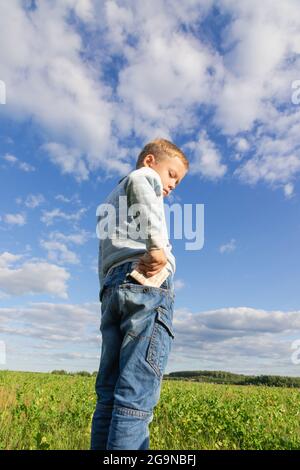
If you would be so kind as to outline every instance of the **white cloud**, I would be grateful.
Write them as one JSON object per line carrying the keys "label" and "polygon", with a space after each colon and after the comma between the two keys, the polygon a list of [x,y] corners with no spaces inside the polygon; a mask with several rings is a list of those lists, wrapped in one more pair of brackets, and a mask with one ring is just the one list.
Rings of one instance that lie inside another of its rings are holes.
{"label": "white cloud", "polygon": [[192,162],[190,164],[190,174],[199,174],[207,178],[214,180],[223,177],[228,168],[221,161],[222,158],[220,153],[213,142],[208,138],[206,131],[200,131],[199,137],[197,141],[191,142],[185,145],[185,148],[191,151],[194,157]]}
{"label": "white cloud", "polygon": [[79,264],[80,262],[79,258],[76,253],[68,249],[66,245],[60,242],[56,241],[49,241],[41,240],[40,245],[48,251],[48,260],[56,262],[59,264]]}
{"label": "white cloud", "polygon": [[236,248],[236,243],[235,239],[231,239],[229,243],[221,245],[219,249],[220,253],[228,253],[234,251]]}
{"label": "white cloud", "polygon": [[48,251],[48,259],[55,262],[59,264],[79,264],[80,260],[77,253],[69,249],[67,245],[82,245],[86,243],[90,238],[91,234],[85,230],[78,230],[78,233],[69,234],[65,234],[61,232],[57,231],[53,231],[48,234],[49,240],[41,240],[40,243],[41,246]]}
{"label": "white cloud", "polygon": [[82,245],[88,241],[92,234],[85,230],[79,230],[75,233],[66,235],[66,234],[56,231],[50,232],[48,237],[52,240],[58,241],[62,241],[67,243],[71,243],[77,245]]}
{"label": "white cloud", "polygon": [[183,289],[185,286],[185,282],[181,279],[176,279],[174,282],[174,287],[176,291]]}
{"label": "white cloud", "polygon": [[[33,209],[39,206],[46,201],[43,195],[41,194],[29,194],[24,201],[25,206],[29,208]],[[17,204],[22,204],[22,198],[19,197],[15,199]]]}
{"label": "white cloud", "polygon": [[5,252],[0,256],[0,279],[1,291],[9,295],[15,296],[41,294],[48,294],[58,296],[63,298],[67,298],[67,287],[66,283],[70,276],[68,272],[61,267],[46,262],[26,261],[22,264],[17,266],[12,266],[20,259],[20,255],[15,255],[11,253]]}
{"label": "white cloud", "polygon": [[218,95],[217,119],[225,131],[232,133],[242,130],[250,129],[256,119],[265,119],[265,111],[273,99],[290,99],[290,91],[286,84],[286,79],[295,68],[295,64],[285,60],[298,52],[297,40],[300,22],[298,17],[293,13],[297,7],[297,2],[293,0],[280,1],[275,3],[269,0],[262,2],[255,0],[250,4],[243,1],[222,0],[221,4],[223,11],[233,15],[233,19],[223,31],[223,45],[228,50],[224,58],[226,69],[224,86]]}
{"label": "white cloud", "polygon": [[88,175],[89,173],[86,165],[82,157],[80,150],[75,148],[72,149],[60,144],[53,142],[43,145],[43,149],[48,152],[51,161],[61,168],[63,174],[65,173],[74,174],[77,180],[79,181],[88,179]]}
{"label": "white cloud", "polygon": [[[209,103],[215,87],[221,78],[222,65],[218,55],[192,33],[194,27],[204,16],[212,2],[189,2],[189,4],[175,0],[172,4],[166,1],[137,3],[130,1],[123,3],[109,1],[106,5],[106,19],[108,27],[108,47],[114,54],[121,53],[126,62],[119,74],[117,93],[119,100],[115,121],[122,136],[126,136],[132,130],[145,141],[158,135],[169,137],[176,129],[187,130],[196,125],[195,107],[202,103]],[[186,22],[190,27],[185,31],[181,30],[182,22]]]}
{"label": "white cloud", "polygon": [[[62,343],[65,347],[67,343],[85,343],[87,347],[98,343],[97,332],[97,325],[98,321],[96,304],[86,303],[81,305],[73,304],[62,304],[43,302],[35,302],[27,306],[17,308],[13,307],[9,308],[1,308],[1,317],[4,321],[1,327],[2,333],[18,336],[29,337],[42,341],[40,348],[46,348],[50,345],[54,355],[56,354],[55,347]],[[90,335],[93,331],[93,336]]]}
{"label": "white cloud", "polygon": [[289,198],[293,196],[294,191],[294,187],[292,183],[286,183],[288,184],[284,185],[284,193],[287,198]]}
{"label": "white cloud", "polygon": [[214,310],[206,311],[195,313],[190,312],[186,309],[178,309],[174,318],[174,327],[182,342],[188,335],[196,341],[213,342],[225,341],[229,338],[236,338],[265,333],[272,334],[297,332],[300,328],[300,311],[292,311],[288,312],[278,311],[269,311],[247,307],[231,307]]}
{"label": "white cloud", "polygon": [[9,266],[13,264],[17,261],[21,259],[24,256],[22,255],[16,255],[8,252],[4,252],[0,254],[0,267],[5,267]]}
{"label": "white cloud", "polygon": [[251,184],[255,184],[262,179],[272,184],[280,182],[287,184],[290,178],[300,171],[300,160],[297,154],[285,155],[277,154],[275,158],[274,155],[265,155],[261,156],[257,156],[250,159],[242,166],[235,171],[236,175],[245,182]]}
{"label": "white cloud", "polygon": [[[297,369],[291,361],[293,339],[300,337],[300,311],[270,311],[245,307],[229,307],[215,310],[192,312],[185,308],[175,309],[173,323],[175,338],[168,364],[168,370],[196,370],[202,369],[226,370],[251,374],[268,373],[278,373],[284,375],[297,375]],[[18,358],[29,357],[32,368],[37,361],[36,348],[39,352],[40,366],[45,370],[50,361],[53,365],[60,359],[72,367],[74,359],[86,359],[86,366],[94,371],[99,363],[99,358],[101,335],[99,335],[99,302],[79,304],[56,304],[44,302],[37,302],[23,307],[0,308],[1,333],[7,337],[12,336],[20,340],[30,338],[31,349],[27,355],[22,342],[18,346]]]}
{"label": "white cloud", "polygon": [[65,203],[69,203],[73,202],[76,203],[81,204],[81,201],[78,195],[76,194],[69,198],[61,194],[59,194],[55,196],[55,199],[61,201]]}
{"label": "white cloud", "polygon": [[235,140],[237,150],[241,152],[247,152],[245,151],[249,150],[249,143],[245,138],[241,137],[239,138],[237,138],[236,141]]}
{"label": "white cloud", "polygon": [[[86,180],[91,172],[100,168],[109,175],[116,173],[124,174],[132,169],[135,156],[131,149],[119,144],[137,137],[142,143],[156,136],[171,138],[178,135],[187,135],[188,147],[195,158],[191,169],[211,179],[223,178],[227,169],[214,142],[202,131],[199,142],[199,131],[205,127],[219,130],[221,134],[233,137],[235,157],[229,157],[239,165],[235,174],[243,182],[253,184],[261,180],[273,187],[281,186],[287,198],[295,178],[299,176],[299,148],[296,130],[300,123],[298,108],[291,103],[291,84],[300,74],[300,23],[297,0],[247,2],[240,0],[194,0],[190,2],[160,0],[137,2],[130,0],[121,1],[46,0],[30,11],[25,11],[23,2],[5,2],[0,20],[1,42],[8,46],[0,50],[1,75],[7,86],[7,102],[5,113],[19,119],[30,117],[46,129],[46,142],[42,147],[53,163],[65,173],[74,175],[79,181]],[[213,35],[203,33],[202,23],[213,5],[225,22],[218,27],[222,43],[210,39]],[[71,11],[81,19],[81,29],[67,20]],[[290,129],[284,122],[285,117],[294,119],[294,129]],[[286,132],[282,135],[275,129],[279,121]],[[265,153],[263,147],[271,148],[273,142],[274,151]],[[245,132],[252,137],[248,143],[243,136]],[[9,159],[11,164],[17,164],[13,157]],[[206,110],[211,117],[206,121]],[[13,46],[20,43],[18,50]]]}
{"label": "white cloud", "polygon": [[60,194],[56,196],[55,199],[58,200],[63,201],[61,202],[69,203],[71,200],[71,198],[68,198],[63,195]]}
{"label": "white cloud", "polygon": [[38,194],[34,195],[35,194],[32,194],[28,195],[25,201],[25,203],[26,207],[31,208],[35,208],[42,204],[45,200],[44,196],[42,194]]}
{"label": "white cloud", "polygon": [[30,172],[35,171],[35,168],[31,165],[25,162],[20,161],[18,158],[13,155],[9,154],[6,154],[3,158],[4,160],[8,162],[12,165],[17,167],[19,169],[26,172]]}
{"label": "white cloud", "polygon": [[[151,2],[137,3],[128,0],[122,8],[118,2],[89,2],[86,8],[74,0],[38,3],[35,9],[26,12],[19,3],[11,2],[5,4],[1,25],[1,41],[11,50],[16,42],[23,46],[12,54],[1,51],[2,74],[8,88],[8,98],[7,113],[17,112],[20,117],[32,116],[34,120],[48,129],[49,143],[43,147],[64,173],[72,173],[80,180],[88,178],[88,172],[100,167],[105,170],[124,174],[132,168],[127,159],[128,151],[119,148],[120,139],[131,136],[133,131],[144,139],[159,133],[168,135],[179,126],[189,126],[195,101],[208,100],[210,83],[215,80],[209,71],[211,64],[217,67],[215,55],[191,34],[179,32],[180,22],[191,20],[196,23],[199,17],[203,16],[212,2],[196,2],[187,6],[176,0],[171,6],[166,2],[159,2],[159,9]],[[85,22],[97,31],[97,42],[91,37],[90,45],[85,46],[79,31],[66,20],[71,9]],[[116,59],[121,50],[124,55],[124,67],[120,70],[115,96],[112,85],[101,79],[107,66],[111,66],[111,52]],[[136,37],[136,47],[130,47],[130,40]],[[94,48],[91,60],[89,47]],[[10,26],[13,20],[13,32]]]}
{"label": "white cloud", "polygon": [[8,154],[7,154],[2,158],[4,159],[8,162],[12,164],[16,164],[18,161],[18,160],[15,156]]}
{"label": "white cloud", "polygon": [[257,130],[255,139],[256,143],[255,148],[255,154],[235,170],[234,174],[243,182],[253,185],[260,181],[265,181],[273,188],[281,187],[284,191],[286,196],[288,196],[294,181],[300,172],[299,140],[298,131],[300,120],[300,112],[290,112],[282,113],[270,110],[270,122],[266,123],[263,130]]}
{"label": "white cloud", "polygon": [[[185,308],[175,310],[173,322],[175,339],[169,362],[169,369],[174,370],[176,364],[176,370],[209,369],[226,370],[252,374],[265,373],[279,373],[283,375],[297,375],[296,369],[291,360],[292,351],[291,346],[293,339],[300,337],[300,311],[269,311],[247,307],[230,307],[220,309],[193,313]],[[184,365],[179,368],[180,364]]]}
{"label": "white cloud", "polygon": [[242,1],[222,0],[220,4],[223,11],[231,14],[233,19],[223,31],[223,46],[227,51],[224,56],[224,84],[216,94],[216,112],[214,120],[220,127],[223,132],[233,135],[242,131],[248,131],[252,133],[251,155],[248,160],[244,160],[234,174],[244,183],[255,184],[259,181],[263,181],[273,188],[281,187],[287,195],[291,187],[286,185],[291,184],[299,173],[300,165],[298,128],[300,124],[300,114],[297,107],[291,105],[291,83],[300,75],[299,44],[300,16],[295,14],[298,7],[298,1],[290,0],[274,2],[269,0],[262,2],[255,0],[251,3]]}
{"label": "white cloud", "polygon": [[[228,144],[232,149],[230,156],[229,155],[230,160],[237,162],[240,162],[251,149],[251,142],[247,139],[239,135],[235,136],[237,137],[231,138],[229,137],[227,140]],[[248,137],[251,138],[250,134]]]}
{"label": "white cloud", "polygon": [[26,216],[23,214],[18,213],[16,214],[5,214],[3,217],[4,222],[10,225],[17,225],[22,226],[26,224]]}
{"label": "white cloud", "polygon": [[43,214],[40,220],[48,226],[51,225],[58,219],[77,222],[79,221],[86,211],[85,207],[80,209],[79,210],[72,214],[68,214],[62,211],[58,208],[56,208],[50,211],[43,211]]}
{"label": "white cloud", "polygon": [[[50,155],[64,172],[73,171],[77,179],[85,179],[89,170],[99,168],[104,162],[107,169],[111,166],[118,172],[130,167],[121,160],[117,166],[118,156],[113,161],[106,159],[108,154],[116,154],[117,146],[111,130],[111,126],[114,115],[111,99],[111,88],[97,79],[102,74],[99,62],[94,64],[84,56],[85,49],[78,29],[68,21],[70,13],[74,12],[85,22],[91,22],[94,14],[93,3],[75,0],[53,1],[38,2],[35,9],[25,10],[24,3],[14,1],[3,3],[0,21],[1,42],[7,46],[0,51],[1,75],[7,86],[7,104],[4,110],[8,115],[12,114],[20,119],[30,116],[35,122],[47,129],[50,140],[57,139],[70,141],[69,151],[63,147],[67,160],[65,165],[61,158],[61,152]],[[14,47],[19,43],[19,48]]]}
{"label": "white cloud", "polygon": [[[235,157],[236,163],[243,159],[241,154],[251,151],[248,161],[244,159],[235,174],[246,184],[264,181],[273,187],[282,186],[285,192],[290,190],[288,185],[299,173],[299,140],[298,133],[286,131],[279,144],[275,124],[288,113],[294,116],[295,126],[299,128],[300,118],[297,108],[291,105],[291,83],[300,75],[299,45],[300,18],[295,13],[298,3],[294,0],[279,2],[254,0],[251,4],[243,1],[224,0],[214,2],[227,17],[227,25],[221,30],[223,56],[205,45],[192,34],[195,18],[201,19],[200,1],[183,7],[187,15],[188,33],[183,34],[173,26],[178,25],[184,16],[174,8],[173,14],[169,12],[167,2],[161,2],[160,13],[153,19],[149,5],[134,9],[129,1],[121,6],[116,2],[112,2],[108,17],[109,29],[113,44],[117,49],[122,47],[128,64],[121,71],[118,93],[127,105],[126,111],[120,110],[120,126],[124,125],[124,134],[132,126],[147,138],[157,129],[157,134],[161,133],[167,137],[175,128],[183,132],[186,126],[195,133],[201,124],[200,119],[195,119],[191,105],[197,106],[206,104],[215,106],[214,124],[218,125],[221,133],[237,137],[234,142],[238,152]],[[209,141],[205,135],[203,151],[199,146],[199,140],[194,138],[188,147],[195,156],[191,170],[213,179],[223,177],[226,171],[214,143]],[[133,19],[137,16],[143,26],[143,38],[136,29],[133,34],[135,41],[134,47],[130,47],[126,40],[132,30]],[[274,150],[270,156],[264,154],[259,146],[263,139],[273,141]],[[240,137],[240,132],[254,133],[252,144]],[[192,66],[190,75],[189,60],[196,66]],[[161,87],[156,89],[157,77]],[[139,116],[138,124],[132,117]],[[198,15],[189,14],[198,9]],[[155,26],[156,35],[151,34]],[[115,34],[112,26],[116,26]]]}
{"label": "white cloud", "polygon": [[34,167],[31,165],[25,162],[20,162],[19,164],[19,168],[24,171],[27,172],[35,171],[35,167]]}

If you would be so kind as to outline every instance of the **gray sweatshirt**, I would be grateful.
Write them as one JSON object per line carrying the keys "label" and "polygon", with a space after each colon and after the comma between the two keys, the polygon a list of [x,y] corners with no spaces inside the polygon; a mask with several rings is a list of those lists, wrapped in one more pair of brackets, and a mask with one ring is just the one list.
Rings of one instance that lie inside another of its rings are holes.
{"label": "gray sweatshirt", "polygon": [[[104,278],[113,267],[126,262],[138,260],[146,251],[152,248],[163,248],[168,261],[166,266],[174,275],[176,268],[176,263],[169,240],[165,216],[163,198],[163,186],[158,173],[149,167],[143,167],[133,171],[119,181],[115,189],[109,194],[104,203],[97,207],[97,234],[100,239],[99,245],[98,268],[100,286],[102,286]],[[137,239],[137,225],[142,229]],[[136,203],[139,206],[131,206]]]}

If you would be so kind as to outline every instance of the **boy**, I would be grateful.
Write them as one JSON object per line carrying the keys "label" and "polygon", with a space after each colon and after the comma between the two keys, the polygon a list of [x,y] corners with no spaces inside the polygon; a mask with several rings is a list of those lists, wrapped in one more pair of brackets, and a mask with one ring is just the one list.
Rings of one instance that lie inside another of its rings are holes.
{"label": "boy", "polygon": [[[104,217],[97,212],[100,231],[99,256],[99,274],[100,288],[102,345],[100,365],[95,387],[97,395],[97,402],[92,421],[91,438],[91,449],[144,450],[149,448],[149,424],[153,418],[153,410],[159,400],[162,380],[174,336],[172,324],[174,301],[174,289],[173,280],[176,267],[168,237],[163,204],[163,197],[167,197],[183,179],[189,169],[189,162],[181,150],[174,144],[164,139],[158,139],[147,144],[138,157],[136,169],[120,180],[118,185],[107,198],[105,208],[108,207],[107,226],[110,232],[109,236],[104,236],[103,225]],[[145,276],[150,277],[160,272],[165,267],[169,270],[169,275],[160,287],[144,286],[129,276],[134,268]],[[126,201],[126,215],[121,210],[124,205],[124,197]]]}

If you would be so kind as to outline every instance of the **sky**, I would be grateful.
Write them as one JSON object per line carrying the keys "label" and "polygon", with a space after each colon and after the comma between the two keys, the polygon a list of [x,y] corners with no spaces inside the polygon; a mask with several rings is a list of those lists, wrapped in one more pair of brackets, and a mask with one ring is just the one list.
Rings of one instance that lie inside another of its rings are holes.
{"label": "sky", "polygon": [[98,369],[101,349],[99,287],[97,271],[98,241],[96,234],[96,210],[120,179],[134,169],[138,154],[146,143],[158,137],[170,139],[184,151],[190,162],[190,171],[165,204],[204,205],[204,244],[199,250],[186,250],[186,239],[175,239],[170,223],[169,234],[173,252],[176,257],[174,327],[175,337],[165,373],[183,370],[223,370],[246,374],[300,375],[300,297],[299,293],[300,239],[299,199],[300,195],[300,27],[299,4],[297,0],[185,0],[145,0],[141,2],[130,0],[49,0],[37,1],[0,0],[0,361],[0,369],[36,371],[51,371],[55,369],[94,371]]}

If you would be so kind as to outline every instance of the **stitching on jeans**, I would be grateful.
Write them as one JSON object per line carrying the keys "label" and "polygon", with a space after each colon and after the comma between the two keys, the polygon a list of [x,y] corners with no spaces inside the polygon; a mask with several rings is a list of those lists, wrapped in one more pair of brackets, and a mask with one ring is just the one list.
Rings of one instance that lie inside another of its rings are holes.
{"label": "stitching on jeans", "polygon": [[172,299],[174,299],[174,295],[173,292],[168,289],[161,288],[150,286],[145,286],[141,284],[128,283],[124,283],[117,286],[123,291],[130,290],[134,292],[143,293],[145,288],[148,290],[144,293],[150,293],[148,292],[156,293],[158,292],[163,294],[163,295]]}
{"label": "stitching on jeans", "polygon": [[167,329],[170,336],[174,339],[175,335],[173,330],[172,323],[169,322],[169,319],[167,313],[167,309],[161,306],[159,306],[158,308],[157,306],[158,314],[156,318],[156,321],[161,324]]}
{"label": "stitching on jeans", "polygon": [[152,337],[150,336],[142,335],[131,333],[133,332],[128,332],[128,335],[132,337],[133,339],[142,338],[150,339]]}
{"label": "stitching on jeans", "polygon": [[[160,327],[164,329],[168,336],[173,338],[168,329],[169,327],[166,326],[164,322],[160,322],[159,318],[158,318],[160,307],[157,307],[155,310],[157,311],[157,315],[154,321],[154,324],[149,344],[146,355],[146,360],[148,363],[153,369],[158,377],[160,378],[163,376],[163,372],[160,369],[159,364],[156,363],[155,358],[156,358],[155,343],[157,343]],[[165,350],[164,350],[160,352],[165,355]]]}
{"label": "stitching on jeans", "polygon": [[144,411],[136,409],[127,408],[127,407],[116,406],[114,407],[116,411],[116,412],[123,415],[130,416],[143,417],[141,418],[147,417],[147,418],[151,416],[151,412]]}

